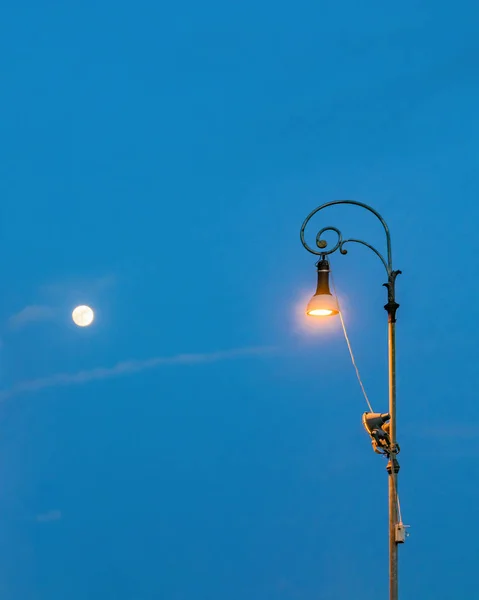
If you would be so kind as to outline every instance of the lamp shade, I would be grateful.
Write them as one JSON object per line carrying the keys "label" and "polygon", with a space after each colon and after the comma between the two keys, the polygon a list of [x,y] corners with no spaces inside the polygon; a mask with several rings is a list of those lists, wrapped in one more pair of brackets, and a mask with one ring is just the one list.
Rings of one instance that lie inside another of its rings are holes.
{"label": "lamp shade", "polygon": [[311,316],[333,316],[339,314],[339,309],[337,300],[331,293],[329,286],[329,275],[330,271],[329,266],[329,262],[324,258],[317,262],[317,271],[318,275],[317,288],[306,309],[306,313]]}
{"label": "lamp shade", "polygon": [[339,309],[337,301],[335,297],[330,294],[315,294],[309,302],[307,306],[306,313],[311,316],[333,316],[339,314]]}

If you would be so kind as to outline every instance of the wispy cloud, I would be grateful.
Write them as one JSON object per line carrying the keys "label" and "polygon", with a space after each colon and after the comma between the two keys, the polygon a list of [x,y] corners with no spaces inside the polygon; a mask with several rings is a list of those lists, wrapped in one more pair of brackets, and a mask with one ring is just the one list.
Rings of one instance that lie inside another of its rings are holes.
{"label": "wispy cloud", "polygon": [[36,516],[36,521],[40,523],[44,523],[48,522],[57,521],[61,519],[62,518],[62,514],[60,510],[51,510],[47,512],[40,514]]}
{"label": "wispy cloud", "polygon": [[455,441],[459,439],[479,439],[479,424],[444,423],[438,423],[436,424],[429,424],[420,429],[412,429],[411,433],[424,437]]}
{"label": "wispy cloud", "polygon": [[27,325],[30,323],[48,320],[54,317],[54,311],[52,307],[45,305],[28,305],[20,311],[9,318],[9,324],[11,328],[18,329]]}
{"label": "wispy cloud", "polygon": [[182,354],[171,356],[162,356],[141,360],[134,360],[122,361],[111,367],[101,367],[70,373],[60,373],[41,378],[19,382],[9,389],[0,391],[0,402],[22,393],[31,392],[53,387],[80,384],[131,374],[161,366],[172,365],[190,365],[213,362],[246,356],[262,355],[274,351],[273,347],[262,346],[229,350],[210,353]]}
{"label": "wispy cloud", "polygon": [[76,278],[65,280],[61,282],[44,284],[40,288],[40,292],[48,296],[59,296],[63,297],[67,294],[81,295],[86,294],[89,296],[100,293],[112,288],[117,283],[117,279],[114,274],[102,275],[104,276],[85,278]]}
{"label": "wispy cloud", "polygon": [[414,439],[420,439],[424,446],[424,456],[434,456],[445,459],[458,460],[467,459],[471,460],[479,457],[479,423],[438,422],[436,423],[426,424],[422,427],[406,427],[404,433]]}

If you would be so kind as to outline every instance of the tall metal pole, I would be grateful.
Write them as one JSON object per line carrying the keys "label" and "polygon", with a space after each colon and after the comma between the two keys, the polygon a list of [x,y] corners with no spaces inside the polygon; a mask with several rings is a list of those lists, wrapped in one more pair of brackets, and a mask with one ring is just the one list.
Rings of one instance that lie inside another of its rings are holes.
{"label": "tall metal pole", "polygon": [[399,306],[395,300],[395,278],[399,272],[392,271],[388,279],[388,303],[384,306],[388,313],[388,360],[389,382],[389,413],[390,417],[389,432],[391,443],[391,449],[387,466],[388,478],[388,501],[389,523],[389,600],[398,600],[398,550],[397,527],[399,521],[397,483],[399,468],[399,464],[396,457],[398,450],[396,432],[396,311]]}
{"label": "tall metal pole", "polygon": [[[398,600],[398,545],[396,541],[396,526],[398,522],[397,497],[397,474],[399,470],[399,464],[395,457],[389,459],[387,467],[388,475],[389,532],[389,578],[390,600]],[[395,322],[389,321],[388,328],[389,381],[389,402],[390,428],[391,444],[396,444],[396,380],[395,347]]]}

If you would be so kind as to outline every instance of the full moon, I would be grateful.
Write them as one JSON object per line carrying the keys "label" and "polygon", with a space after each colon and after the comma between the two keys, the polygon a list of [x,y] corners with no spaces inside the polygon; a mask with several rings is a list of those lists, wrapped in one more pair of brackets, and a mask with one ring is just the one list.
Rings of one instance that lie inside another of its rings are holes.
{"label": "full moon", "polygon": [[90,306],[82,305],[75,308],[72,313],[72,318],[75,324],[80,327],[85,327],[91,325],[94,319],[94,313]]}

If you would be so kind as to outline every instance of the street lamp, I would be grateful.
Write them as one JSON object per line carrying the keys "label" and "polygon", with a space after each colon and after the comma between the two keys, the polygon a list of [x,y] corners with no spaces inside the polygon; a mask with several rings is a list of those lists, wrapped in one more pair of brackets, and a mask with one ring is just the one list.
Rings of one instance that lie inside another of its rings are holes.
{"label": "street lamp", "polygon": [[[348,253],[344,247],[345,243],[355,242],[370,248],[380,259],[386,269],[387,283],[383,284],[387,289],[387,303],[384,307],[388,316],[389,412],[384,414],[370,412],[363,415],[363,425],[371,437],[374,450],[387,456],[389,523],[389,580],[390,600],[398,600],[398,544],[405,542],[405,529],[399,517],[397,487],[399,467],[397,456],[399,449],[396,438],[396,346],[395,335],[396,313],[399,306],[395,299],[395,280],[400,271],[392,269],[391,239],[388,226],[379,213],[371,207],[363,203],[351,200],[337,200],[323,204],[311,212],[304,221],[300,231],[301,242],[307,251],[320,257],[317,263],[318,279],[317,288],[307,307],[306,312],[309,316],[318,317],[334,316],[339,314],[338,300],[331,293],[329,287],[329,262],[326,257],[338,250],[344,255]],[[305,240],[305,228],[312,217],[325,207],[346,204],[358,206],[371,212],[379,219],[385,231],[387,247],[387,258],[367,242],[352,238],[343,240],[341,232],[337,228],[329,226],[321,229],[316,236],[316,249],[311,248]],[[327,251],[327,243],[321,236],[328,231],[334,231],[337,236],[336,244]]]}

